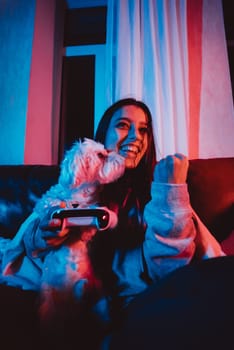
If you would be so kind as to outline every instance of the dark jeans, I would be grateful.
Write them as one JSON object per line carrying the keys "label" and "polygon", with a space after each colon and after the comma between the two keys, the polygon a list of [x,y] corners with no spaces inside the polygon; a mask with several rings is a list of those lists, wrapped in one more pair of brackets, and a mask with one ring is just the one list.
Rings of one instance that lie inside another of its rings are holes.
{"label": "dark jeans", "polygon": [[234,256],[229,256],[211,259],[181,268],[169,275],[158,284],[152,286],[146,291],[137,297],[130,305],[128,309],[126,320],[122,328],[117,333],[113,335],[110,347],[111,350],[127,350],[131,349],[138,350],[149,350],[153,349],[166,350],[217,349],[229,349],[234,347]]}
{"label": "dark jeans", "polygon": [[39,320],[38,308],[39,304],[39,294],[31,291],[25,291],[18,288],[0,285],[0,349],[5,350],[15,350],[19,349],[30,350],[68,350],[72,349],[91,350],[97,350],[102,339],[103,328],[95,317],[87,312],[84,305],[84,310],[78,310],[83,312],[80,314],[76,309],[72,310],[67,308],[63,316],[55,320],[53,324],[45,327]]}
{"label": "dark jeans", "polygon": [[0,347],[5,350],[18,349],[35,349],[35,333],[38,328],[37,309],[37,294],[30,291],[24,291],[20,289],[6,286],[4,285],[0,285]]}

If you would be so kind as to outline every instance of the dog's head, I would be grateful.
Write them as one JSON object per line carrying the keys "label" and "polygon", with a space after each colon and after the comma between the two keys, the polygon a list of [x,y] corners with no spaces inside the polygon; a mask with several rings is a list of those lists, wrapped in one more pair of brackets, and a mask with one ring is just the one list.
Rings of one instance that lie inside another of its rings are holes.
{"label": "dog's head", "polygon": [[124,158],[115,152],[108,152],[101,143],[95,141],[87,138],[85,138],[83,142],[79,141],[75,142],[71,149],[66,152],[64,159],[61,164],[61,168],[59,182],[62,186],[73,189],[86,184],[87,186],[93,184],[104,184],[112,182],[116,180],[123,175],[125,168],[125,162]]}

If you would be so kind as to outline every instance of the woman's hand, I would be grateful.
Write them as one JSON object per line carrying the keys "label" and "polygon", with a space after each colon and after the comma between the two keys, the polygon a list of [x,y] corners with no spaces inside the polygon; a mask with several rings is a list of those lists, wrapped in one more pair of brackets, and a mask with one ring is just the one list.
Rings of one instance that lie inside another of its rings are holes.
{"label": "woman's hand", "polygon": [[183,184],[186,182],[189,162],[188,163],[188,159],[185,155],[178,153],[177,153],[173,155],[170,155],[160,160],[156,166],[154,172],[154,181],[157,182],[161,183],[178,184]]}
{"label": "woman's hand", "polygon": [[69,233],[69,229],[67,228],[63,228],[62,224],[62,220],[58,218],[51,218],[51,213],[57,209],[59,208],[51,208],[47,213],[41,220],[39,227],[42,232],[42,236],[47,242],[49,244],[54,246],[59,245],[64,241]]}

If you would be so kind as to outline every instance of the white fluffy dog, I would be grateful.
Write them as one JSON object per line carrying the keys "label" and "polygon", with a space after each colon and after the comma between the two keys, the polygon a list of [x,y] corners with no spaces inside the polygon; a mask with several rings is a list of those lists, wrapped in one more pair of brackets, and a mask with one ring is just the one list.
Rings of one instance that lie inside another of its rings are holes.
{"label": "white fluffy dog", "polygon": [[73,147],[67,151],[61,165],[61,169],[58,184],[51,187],[37,204],[35,209],[39,214],[43,214],[46,208],[53,206],[59,206],[74,207],[74,203],[80,206],[86,206],[90,204],[96,204],[98,201],[98,195],[102,184],[110,183],[118,179],[123,173],[125,169],[125,165],[124,158],[115,152],[110,152],[106,150],[102,144],[91,139],[85,138],[83,142],[79,141],[74,143]]}
{"label": "white fluffy dog", "polygon": [[[99,294],[102,285],[95,275],[90,261],[88,249],[88,244],[91,239],[96,233],[98,229],[94,224],[85,224],[68,230],[69,219],[64,219],[61,229],[55,237],[48,241],[52,248],[45,257],[44,262],[44,267],[42,275],[42,300],[40,310],[40,315],[42,319],[47,320],[56,317],[59,311],[66,307],[66,299],[71,298],[78,302],[90,291]],[[115,152],[108,152],[103,145],[87,138],[82,141],[76,142],[70,150],[66,152],[65,157],[61,164],[61,169],[58,183],[50,188],[37,204],[34,209],[40,216],[45,215],[46,210],[51,212],[51,208],[61,208],[66,209],[79,208],[83,209],[88,208],[98,208],[98,196],[103,184],[109,183],[115,181],[124,173],[125,167],[124,158]],[[105,207],[100,208],[107,211],[110,219],[106,227],[113,228],[117,223],[117,219],[116,214]]]}

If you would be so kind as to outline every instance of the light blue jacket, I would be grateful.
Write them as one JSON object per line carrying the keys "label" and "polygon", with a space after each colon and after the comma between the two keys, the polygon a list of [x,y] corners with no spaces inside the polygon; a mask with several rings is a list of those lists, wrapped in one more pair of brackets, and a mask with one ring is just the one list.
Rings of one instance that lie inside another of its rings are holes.
{"label": "light blue jacket", "polygon": [[[143,276],[146,272],[153,282],[157,282],[161,278],[176,269],[190,263],[193,258],[200,259],[205,259],[225,255],[218,243],[194,212],[190,204],[187,184],[178,185],[164,184],[153,182],[151,189],[151,199],[145,207],[144,218],[146,225],[145,239],[142,245],[131,250],[117,250],[114,257],[112,268],[117,278],[118,289],[121,297],[125,297],[127,301],[146,289],[148,284]],[[48,246],[46,241],[40,233],[39,226],[41,217],[34,211],[22,225],[14,238],[6,242],[0,242],[1,275],[0,282],[27,290],[39,291],[41,287],[44,264],[44,255],[37,254],[38,248],[47,250]]]}

